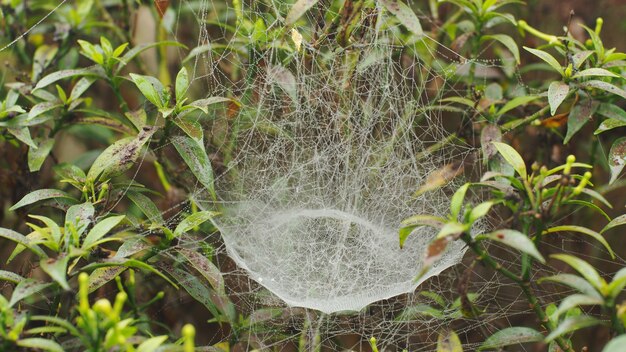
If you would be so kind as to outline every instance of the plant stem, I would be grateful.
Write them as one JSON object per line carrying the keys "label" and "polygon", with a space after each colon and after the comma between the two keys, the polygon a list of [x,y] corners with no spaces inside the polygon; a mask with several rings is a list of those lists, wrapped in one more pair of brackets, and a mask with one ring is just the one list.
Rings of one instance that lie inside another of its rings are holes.
{"label": "plant stem", "polygon": [[[521,289],[534,312],[539,319],[543,327],[549,332],[553,332],[556,328],[546,315],[539,300],[532,289],[529,281],[523,279],[514,273],[507,269],[502,267],[503,266],[492,258],[484,249],[480,244],[476,242],[470,234],[466,232],[461,235],[461,239],[466,243],[479,258],[482,262],[494,270],[515,282]],[[554,340],[564,352],[575,352],[566,340],[559,336]]]}

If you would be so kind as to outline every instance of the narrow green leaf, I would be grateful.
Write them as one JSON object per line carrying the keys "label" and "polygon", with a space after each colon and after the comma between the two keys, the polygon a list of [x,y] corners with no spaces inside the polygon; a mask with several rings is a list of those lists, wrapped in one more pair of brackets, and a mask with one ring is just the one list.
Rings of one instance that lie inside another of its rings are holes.
{"label": "narrow green leaf", "polygon": [[28,155],[28,164],[30,172],[34,172],[39,171],[43,163],[49,154],[55,142],[54,139],[47,139],[40,143],[37,149],[29,148]]}
{"label": "narrow green leaf", "polygon": [[457,219],[460,213],[467,191],[470,185],[471,184],[467,183],[457,189],[451,199],[450,210],[452,219]]}
{"label": "narrow green leaf", "polygon": [[138,55],[142,52],[157,46],[173,46],[177,47],[186,48],[185,45],[177,41],[160,41],[158,42],[148,43],[135,46],[124,54],[124,56],[120,58],[120,63],[117,68],[116,75],[120,75],[119,74],[125,65],[126,65]]}
{"label": "narrow green leaf", "polygon": [[576,316],[567,318],[558,325],[556,329],[545,338],[545,342],[550,342],[558,337],[571,332],[584,328],[600,324],[601,322],[595,318],[585,315]]}
{"label": "narrow green leaf", "polygon": [[618,177],[626,165],[626,137],[621,137],[616,140],[611,147],[608,157],[608,161],[611,175],[610,179],[609,184],[612,184]]}
{"label": "narrow green leaf", "polygon": [[606,119],[601,122],[601,123],[599,127],[594,131],[594,135],[598,135],[599,134],[613,129],[622,127],[626,126],[626,121],[619,120],[615,119]]}
{"label": "narrow green leaf", "polygon": [[143,342],[137,347],[136,352],[150,352],[155,351],[167,340],[167,336],[163,335],[162,336],[158,336],[154,337],[148,339]]}
{"label": "narrow green leaf", "polygon": [[27,127],[20,127],[14,128],[10,127],[12,128],[7,128],[6,131],[7,131],[17,139],[32,148],[38,148],[31,136],[30,131]]}
{"label": "narrow green leaf", "polygon": [[486,215],[494,204],[494,202],[492,201],[487,201],[479,204],[472,209],[469,216],[469,222],[472,223]]}
{"label": "narrow green leaf", "polygon": [[550,54],[544,51],[527,47],[524,47],[524,49],[543,60],[545,62],[558,72],[559,74],[563,75],[563,69],[558,61]]}
{"label": "narrow green leaf", "polygon": [[581,86],[586,87],[598,89],[602,90],[621,97],[626,99],[626,91],[610,83],[602,81],[596,80],[592,80],[581,83]]}
{"label": "narrow green leaf", "polygon": [[449,330],[442,334],[439,334],[437,342],[437,352],[463,352],[462,344],[457,334],[453,330]]}
{"label": "narrow green leaf", "polygon": [[563,82],[559,81],[555,81],[550,84],[548,91],[548,99],[550,107],[551,115],[555,115],[558,108],[561,104],[566,98],[568,94],[570,89],[569,85]]}
{"label": "narrow green leaf", "polygon": [[17,341],[17,345],[29,349],[39,349],[44,351],[55,352],[63,352],[66,350],[54,341],[48,339],[40,338],[24,338]]}
{"label": "narrow green leaf", "polygon": [[79,76],[86,77],[102,78],[106,78],[106,74],[101,66],[96,65],[85,68],[65,70],[59,71],[54,72],[44,77],[38,82],[34,89],[34,90],[43,88],[51,84],[63,79]]}
{"label": "narrow green leaf", "polygon": [[285,25],[289,26],[293,25],[300,17],[318,2],[318,0],[298,0],[293,4],[288,13],[285,20]]}
{"label": "narrow green leaf", "polygon": [[98,222],[89,232],[85,238],[81,247],[84,250],[88,250],[99,240],[106,235],[125,218],[125,215],[120,215],[116,216],[112,216]]}
{"label": "narrow green leaf", "polygon": [[418,18],[411,8],[401,1],[399,0],[378,0],[389,12],[396,16],[400,23],[416,35],[420,37],[423,36],[423,31],[420,23]]}
{"label": "narrow green leaf", "polygon": [[220,213],[209,211],[199,211],[201,212],[194,213],[187,217],[179,223],[174,232],[174,234],[176,237],[181,235],[198,226],[205,222],[210,220]]}
{"label": "narrow green leaf", "polygon": [[16,284],[24,280],[25,278],[17,274],[10,271],[0,270],[0,280],[5,281],[11,282]]}
{"label": "narrow green leaf", "polygon": [[486,35],[481,37],[481,42],[488,40],[495,40],[499,42],[507,48],[513,55],[515,59],[517,64],[520,64],[520,56],[519,49],[515,40],[511,37],[507,35],[501,34],[497,34],[493,35]]}
{"label": "narrow green leaf", "polygon": [[180,248],[176,250],[186,258],[191,265],[203,276],[216,291],[223,293],[225,292],[225,285],[223,277],[220,271],[213,263],[200,253],[186,248]]}
{"label": "narrow green leaf", "polygon": [[492,142],[496,147],[498,151],[503,157],[509,165],[511,165],[516,172],[524,179],[528,178],[527,177],[526,165],[523,159],[515,149],[507,144],[499,142]]}
{"label": "narrow green leaf", "polygon": [[142,147],[147,143],[152,135],[157,131],[157,127],[144,127],[136,137],[130,137],[121,139],[116,142],[104,150],[96,159],[87,174],[87,178],[93,181],[97,180],[104,181],[120,175],[132,167],[141,154]]}
{"label": "narrow green leaf", "polygon": [[98,268],[93,271],[89,276],[88,285],[88,292],[91,293],[95,291],[107,283],[114,279],[127,269],[126,267],[122,266],[114,266],[112,267]]}
{"label": "narrow green leaf", "polygon": [[25,298],[42,291],[46,288],[52,284],[44,282],[33,279],[27,278],[18,283],[13,292],[9,304],[10,307]]}
{"label": "narrow green leaf", "polygon": [[615,227],[619,226],[626,225],[626,214],[617,217],[610,221],[600,232],[601,234]]}
{"label": "narrow green leaf", "polygon": [[605,69],[599,68],[590,68],[579,72],[572,76],[572,78],[595,77],[593,76],[612,77],[617,77],[615,78],[621,77],[616,74],[612,72]]}
{"label": "narrow green leaf", "polygon": [[456,237],[468,230],[468,225],[466,225],[453,221],[446,223],[441,229],[438,234],[437,233],[436,239],[441,239],[450,236]]}
{"label": "narrow green leaf", "polygon": [[163,218],[160,211],[155,204],[150,198],[139,192],[128,192],[127,196],[142,212],[147,218],[150,222],[159,224],[163,224],[164,222]]}
{"label": "narrow green leaf", "polygon": [[35,244],[31,244],[29,239],[25,236],[12,230],[4,228],[0,228],[0,238],[4,238],[14,242],[25,247],[26,247],[34,253],[40,258],[46,258],[47,256],[40,247]]}
{"label": "narrow green leaf", "polygon": [[569,114],[567,122],[567,132],[563,142],[566,145],[572,137],[588,122],[592,119],[594,114],[597,110],[598,104],[596,101],[585,100],[580,102],[573,107]]}
{"label": "narrow green leaf", "polygon": [[19,208],[44,200],[60,198],[63,198],[75,201],[75,199],[66,192],[55,189],[40,189],[30,193],[25,196],[8,210],[13,211]]}
{"label": "narrow green leaf", "polygon": [[546,263],[544,257],[540,254],[535,245],[526,235],[518,231],[510,229],[503,229],[487,234],[476,235],[476,240],[493,240],[504,244],[514,249],[516,249],[522,252],[530,255],[542,263]]}
{"label": "narrow green leaf", "polygon": [[572,232],[581,233],[591,237],[595,239],[603,245],[607,250],[610,254],[612,258],[615,258],[614,252],[608,243],[601,234],[585,227],[572,225],[561,225],[563,226],[558,226],[550,228],[544,231],[542,235],[558,232]]}
{"label": "narrow green leaf", "polygon": [[544,338],[543,334],[531,328],[525,327],[510,327],[499,331],[490,336],[477,350],[480,351],[488,349],[491,350],[497,350],[502,348],[502,347],[532,342],[541,342]]}
{"label": "narrow green leaf", "polygon": [[586,280],[579,276],[571,274],[563,273],[551,276],[542,278],[539,281],[540,284],[546,281],[551,282],[558,283],[567,286],[580,292],[586,295],[595,297],[601,299],[602,297],[600,293]]}
{"label": "narrow green leaf", "polygon": [[418,227],[424,226],[428,226],[433,227],[439,229],[442,227],[446,220],[443,218],[431,215],[427,215],[419,214],[420,215],[415,215],[402,221],[402,226],[399,231],[399,242],[401,249],[406,241],[406,240],[411,233]]}
{"label": "narrow green leaf", "polygon": [[559,316],[573,308],[580,306],[589,305],[600,305],[604,304],[604,300],[596,296],[592,296],[581,294],[573,294],[563,299],[558,308],[555,315]]}
{"label": "narrow green leaf", "polygon": [[211,97],[204,99],[195,100],[188,105],[199,109],[205,113],[206,114],[208,114],[208,106],[213,105],[219,103],[228,102],[232,102],[238,105],[239,103],[236,101],[230,98],[215,96],[217,97]]}
{"label": "narrow green leaf", "polygon": [[130,76],[132,80],[145,98],[154,105],[158,108],[163,108],[167,106],[168,102],[164,98],[164,88],[161,82],[155,78],[150,76],[140,75],[131,73]]}
{"label": "narrow green leaf", "polygon": [[598,292],[603,293],[606,289],[607,283],[592,266],[585,261],[574,256],[566,254],[556,254],[549,256],[552,258],[563,261],[569,265],[573,268],[587,280]]}
{"label": "narrow green leaf", "polygon": [[522,96],[514,98],[509,101],[498,111],[498,115],[502,115],[520,106],[526,105],[532,101],[536,100],[541,97],[540,96],[534,95],[525,95],[527,96]]}
{"label": "narrow green leaf", "polygon": [[43,270],[66,291],[70,290],[70,287],[67,281],[67,270],[68,264],[70,257],[66,255],[62,255],[55,259],[53,258],[42,259],[40,262],[40,265]]}
{"label": "narrow green leaf", "polygon": [[291,98],[294,103],[298,103],[297,90],[297,83],[295,78],[293,74],[287,69],[281,66],[274,65],[268,69],[268,77],[274,82]]}
{"label": "narrow green leaf", "polygon": [[214,184],[213,169],[203,146],[196,141],[185,136],[176,136],[171,139],[174,146],[197,179],[205,188],[209,193],[213,199],[216,199]]}
{"label": "narrow green leaf", "polygon": [[189,87],[189,78],[187,70],[184,66],[178,73],[175,82],[175,97],[177,103],[182,102],[186,95],[187,91]]}

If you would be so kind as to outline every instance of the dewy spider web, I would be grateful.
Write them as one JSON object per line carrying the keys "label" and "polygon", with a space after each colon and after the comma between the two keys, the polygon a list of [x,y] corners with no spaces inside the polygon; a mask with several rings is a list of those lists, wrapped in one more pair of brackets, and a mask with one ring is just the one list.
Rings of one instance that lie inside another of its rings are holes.
{"label": "dewy spider web", "polygon": [[424,67],[415,62],[404,64],[400,61],[402,49],[372,35],[372,42],[343,49],[339,47],[323,52],[305,43],[302,50],[282,59],[272,50],[256,52],[246,71],[254,70],[259,74],[243,88],[244,105],[232,125],[234,142],[224,152],[228,169],[215,183],[223,214],[215,220],[231,258],[255,280],[291,306],[311,308],[327,313],[359,310],[371,303],[414,290],[423,281],[460,261],[463,253],[461,243],[453,244],[447,254],[416,282],[416,274],[421,271],[426,247],[436,232],[429,228],[419,228],[402,250],[398,244],[399,223],[410,214],[421,213],[443,215],[447,207],[447,200],[436,192],[417,197],[411,195],[430,172],[444,164],[445,153],[424,153],[426,146],[445,137],[435,114],[424,108],[430,104],[425,98],[424,81],[419,78]]}

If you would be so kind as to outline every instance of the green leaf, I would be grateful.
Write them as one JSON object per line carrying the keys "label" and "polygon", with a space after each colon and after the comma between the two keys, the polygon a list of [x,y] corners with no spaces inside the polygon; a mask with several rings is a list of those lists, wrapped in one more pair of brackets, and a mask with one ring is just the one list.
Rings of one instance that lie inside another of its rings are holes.
{"label": "green leaf", "polygon": [[448,330],[445,334],[439,334],[437,342],[437,352],[463,352],[462,344],[459,338],[456,333],[452,330]]}
{"label": "green leaf", "polygon": [[626,113],[623,109],[616,105],[609,103],[601,103],[598,107],[596,112],[601,115],[608,118],[619,120],[626,123]]}
{"label": "green leaf", "polygon": [[617,217],[610,221],[600,232],[601,234],[615,227],[619,226],[626,225],[626,214]]}
{"label": "green leaf", "polygon": [[499,42],[507,48],[513,55],[515,59],[517,64],[520,64],[520,56],[519,49],[515,40],[511,37],[507,35],[501,34],[496,34],[494,35],[488,35],[482,36],[480,41],[483,42],[487,40],[494,40]]}
{"label": "green leaf", "polygon": [[18,346],[30,349],[39,349],[44,351],[57,352],[63,352],[66,350],[60,345],[52,340],[41,338],[24,338],[17,341]]}
{"label": "green leaf", "polygon": [[492,201],[487,201],[479,204],[472,209],[469,216],[469,222],[472,223],[486,215],[494,204],[494,202]]}
{"label": "green leaf", "polygon": [[551,115],[555,115],[558,108],[565,99],[566,99],[570,89],[569,85],[563,82],[559,81],[555,81],[550,84],[548,91],[548,99],[550,107]]}
{"label": "green leaf", "polygon": [[30,172],[34,172],[39,171],[43,163],[49,154],[51,150],[55,143],[54,139],[47,139],[39,144],[38,149],[29,148],[28,155],[28,164]]}
{"label": "green leaf", "polygon": [[68,263],[70,259],[70,255],[62,255],[55,259],[53,258],[42,259],[40,262],[40,265],[44,272],[45,272],[65,290],[69,292],[70,287],[67,281],[67,271]]}
{"label": "green leaf", "polygon": [[25,280],[25,278],[17,274],[10,271],[0,270],[0,280],[5,281],[11,282],[16,284],[24,280]]}
{"label": "green leaf", "polygon": [[52,284],[44,282],[33,279],[28,278],[19,282],[13,291],[9,304],[10,307],[21,300],[34,294],[42,291],[46,288]]}
{"label": "green leaf", "polygon": [[556,315],[559,316],[573,308],[580,306],[587,305],[600,305],[604,304],[604,300],[596,296],[592,296],[581,294],[573,294],[563,299],[556,312]]}
{"label": "green leaf", "polygon": [[195,100],[188,105],[199,109],[205,113],[206,114],[208,114],[208,106],[219,103],[228,102],[232,102],[238,105],[239,103],[236,101],[230,98],[215,96],[217,97],[208,97],[210,98]]}
{"label": "green leaf", "polygon": [[469,225],[465,225],[457,222],[456,221],[452,221],[447,223],[441,228],[441,229],[438,234],[437,233],[436,239],[441,239],[450,236],[456,237],[458,236],[469,229]]}
{"label": "green leaf", "polygon": [[397,18],[402,25],[419,37],[423,36],[423,31],[420,23],[418,18],[411,8],[401,1],[399,0],[378,0],[385,8]]}
{"label": "green leaf", "polygon": [[293,25],[301,16],[318,2],[318,0],[298,0],[293,4],[288,13],[285,20],[285,25],[289,26]]}
{"label": "green leaf", "polygon": [[451,218],[456,220],[459,216],[468,188],[469,190],[470,184],[466,183],[457,190],[452,197],[450,206]]}
{"label": "green leaf", "polygon": [[617,77],[615,78],[621,77],[616,74],[612,72],[605,69],[599,68],[590,68],[579,72],[572,76],[572,78],[595,77],[593,76],[612,77]]}
{"label": "green leaf", "polygon": [[177,103],[182,102],[186,95],[187,91],[189,87],[189,79],[187,69],[183,66],[179,72],[178,72],[175,83],[175,95]]}
{"label": "green leaf", "polygon": [[544,257],[540,254],[535,245],[526,235],[518,231],[510,229],[503,229],[487,234],[476,235],[476,241],[490,239],[502,243],[510,247],[532,256],[540,262],[545,263]]}
{"label": "green leaf", "polygon": [[399,242],[401,249],[406,241],[406,240],[411,233],[418,227],[425,226],[429,226],[440,229],[442,227],[446,220],[443,218],[431,215],[427,215],[419,214],[420,215],[415,215],[402,221],[402,226],[399,231]]}
{"label": "green leaf", "polygon": [[567,144],[572,137],[588,122],[591,120],[599,104],[595,101],[586,100],[580,102],[575,106],[571,109],[567,122],[567,132],[563,143]]}
{"label": "green leaf", "polygon": [[155,351],[167,340],[167,336],[163,335],[162,336],[158,336],[154,337],[148,339],[143,342],[137,347],[136,352],[150,352]]}
{"label": "green leaf", "polygon": [[8,210],[13,211],[19,208],[44,200],[60,198],[63,198],[75,201],[75,199],[67,193],[56,189],[40,189],[30,193],[25,196]]}
{"label": "green leaf", "polygon": [[87,174],[88,179],[94,181],[97,179],[101,181],[105,181],[109,179],[120,175],[132,167],[140,155],[143,145],[147,143],[152,135],[156,132],[157,127],[144,127],[139,134],[135,137],[122,138],[107,148],[97,157]]}
{"label": "green leaf", "polygon": [[52,73],[46,76],[39,81],[35,87],[34,90],[43,88],[51,84],[63,79],[79,76],[86,77],[102,78],[106,78],[106,74],[103,68],[99,65],[95,65],[90,67],[78,69],[74,69],[58,71]]}
{"label": "green leaf", "polygon": [[487,349],[494,350],[498,350],[503,347],[517,344],[542,341],[544,338],[543,334],[531,328],[525,327],[510,327],[499,331],[490,336],[477,350],[480,351]]}
{"label": "green leaf", "polygon": [[607,291],[608,293],[608,297],[615,299],[622,291],[626,285],[626,268],[622,268],[614,275],[613,279],[609,284]]}
{"label": "green leaf", "polygon": [[563,69],[558,61],[550,54],[544,51],[527,47],[524,46],[524,49],[543,60],[545,62],[558,72],[559,74],[563,75]]}
{"label": "green leaf", "polygon": [[599,89],[626,99],[626,92],[620,88],[607,82],[596,80],[592,80],[581,83],[581,86],[591,88]]}
{"label": "green leaf", "polygon": [[17,139],[32,148],[37,148],[37,146],[34,142],[31,136],[30,131],[27,127],[21,127],[19,128],[7,128],[6,130]]}
{"label": "green leaf", "polygon": [[144,97],[159,109],[164,108],[170,103],[164,99],[164,88],[161,82],[155,78],[150,76],[141,75],[130,73],[131,80],[133,81]]}
{"label": "green leaf", "polygon": [[225,293],[225,285],[223,277],[219,269],[209,260],[203,255],[196,251],[184,248],[180,248],[176,250],[186,258],[189,263],[203,276],[216,291],[223,293]]}
{"label": "green leaf", "polygon": [[97,243],[100,239],[106,235],[125,218],[125,215],[119,215],[117,216],[112,216],[98,222],[89,232],[85,238],[81,247],[84,250],[88,250]]}
{"label": "green leaf", "polygon": [[40,247],[35,244],[31,244],[29,239],[25,236],[9,229],[4,228],[0,228],[0,238],[4,238],[12,241],[27,248],[33,252],[40,258],[46,258],[47,256]]}
{"label": "green leaf", "polygon": [[592,266],[585,261],[574,256],[566,254],[555,254],[550,256],[552,258],[563,261],[569,265],[573,268],[587,280],[598,292],[603,293],[605,292],[607,284],[606,282]]}
{"label": "green leaf", "polygon": [[442,319],[446,317],[444,311],[425,304],[419,304],[410,306],[404,309],[400,315],[393,320],[400,322],[409,322],[413,321],[418,320],[425,317],[430,317],[438,319]]}
{"label": "green leaf", "polygon": [[539,283],[546,281],[558,283],[569,287],[574,289],[586,295],[591,296],[598,298],[602,298],[601,294],[586,280],[579,276],[571,274],[561,273],[563,274],[559,274],[539,279]]}
{"label": "green leaf", "polygon": [[626,335],[621,335],[614,338],[607,343],[603,349],[602,352],[623,352],[624,350],[624,346],[626,346]]}
{"label": "green leaf", "polygon": [[30,120],[45,113],[61,107],[63,106],[63,104],[58,102],[59,101],[54,101],[52,102],[45,102],[39,103],[32,107],[28,114],[28,119]]}
{"label": "green leaf", "polygon": [[612,258],[615,258],[615,254],[608,243],[601,234],[585,227],[572,225],[561,225],[563,226],[558,226],[550,228],[544,231],[542,235],[558,232],[575,232],[584,234],[591,237],[595,239],[603,245],[607,250],[610,254]]}
{"label": "green leaf", "polygon": [[128,192],[127,196],[142,212],[147,217],[148,221],[159,224],[163,224],[164,222],[163,218],[160,211],[151,199],[141,193],[137,192]]}
{"label": "green leaf", "polygon": [[206,153],[203,145],[201,145],[195,140],[185,136],[174,136],[171,140],[176,149],[197,179],[205,188],[209,193],[213,199],[216,199],[214,184],[213,169],[207,154]]}
{"label": "green leaf", "polygon": [[194,213],[182,220],[178,225],[174,231],[174,235],[177,237],[200,225],[205,222],[210,220],[220,213],[209,211],[199,211],[201,212]]}
{"label": "green leaf", "polygon": [[66,214],[65,223],[65,230],[67,234],[71,234],[70,226],[68,225],[72,224],[76,233],[80,238],[91,222],[95,213],[95,208],[91,202],[87,202],[81,204],[75,205],[69,208]]}
{"label": "green leaf", "polygon": [[523,158],[519,155],[515,149],[507,144],[499,142],[491,142],[494,144],[498,151],[506,161],[523,179],[527,178],[526,166]]}
{"label": "green leaf", "polygon": [[621,137],[616,140],[611,147],[608,157],[608,161],[611,175],[610,179],[609,184],[612,184],[618,177],[624,168],[626,164],[626,137]]}
{"label": "green leaf", "polygon": [[580,315],[567,318],[558,325],[556,329],[545,338],[545,342],[549,342],[565,334],[584,328],[600,324],[601,322],[595,318],[585,315]]}
{"label": "green leaf", "polygon": [[626,121],[619,120],[615,119],[606,119],[601,122],[601,123],[599,127],[594,131],[594,135],[597,135],[604,132],[617,128],[626,126]]}
{"label": "green leaf", "polygon": [[119,266],[123,266],[129,268],[134,268],[144,270],[155,274],[162,278],[170,284],[175,288],[178,289],[178,286],[162,273],[151,265],[145,263],[141,261],[133,259],[119,258],[115,257],[106,259],[100,262],[96,262],[89,264],[81,269],[85,271],[94,270],[100,268],[114,267]]}
{"label": "green leaf", "polygon": [[540,98],[540,96],[532,95],[528,96],[522,96],[514,98],[509,101],[499,110],[497,114],[501,116],[502,115],[520,106],[526,105],[527,104],[539,98]]}
{"label": "green leaf", "polygon": [[98,268],[93,271],[89,276],[88,285],[88,292],[91,293],[95,291],[107,283],[114,279],[127,269],[126,267],[122,266],[114,266],[112,267]]}

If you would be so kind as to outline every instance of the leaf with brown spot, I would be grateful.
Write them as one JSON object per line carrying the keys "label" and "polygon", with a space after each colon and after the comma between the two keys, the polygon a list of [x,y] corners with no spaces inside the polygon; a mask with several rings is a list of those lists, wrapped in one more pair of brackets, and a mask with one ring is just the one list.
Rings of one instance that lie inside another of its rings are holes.
{"label": "leaf with brown spot", "polygon": [[616,140],[611,147],[608,157],[608,161],[609,163],[611,176],[610,179],[609,184],[613,183],[617,178],[623,169],[626,164],[626,137],[623,137]]}
{"label": "leaf with brown spot", "polygon": [[136,137],[130,137],[119,140],[110,146],[101,153],[94,162],[87,175],[87,178],[92,181],[100,180],[104,181],[122,174],[131,168],[139,157],[143,146],[147,143],[152,135],[157,131],[157,127],[147,127],[146,125]]}

